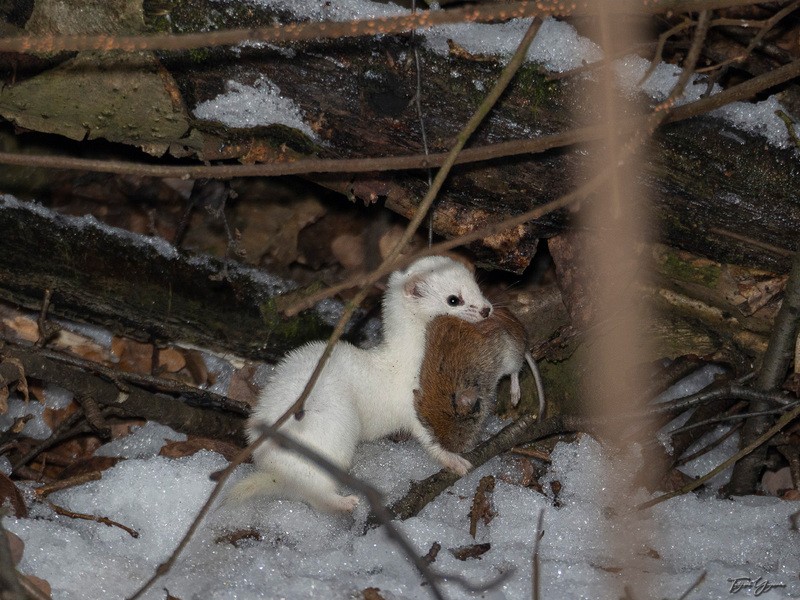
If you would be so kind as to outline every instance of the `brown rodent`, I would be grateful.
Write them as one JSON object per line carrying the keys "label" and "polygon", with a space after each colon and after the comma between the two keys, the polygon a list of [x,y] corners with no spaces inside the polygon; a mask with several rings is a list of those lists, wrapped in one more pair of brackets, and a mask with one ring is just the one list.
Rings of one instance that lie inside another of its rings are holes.
{"label": "brown rodent", "polygon": [[528,350],[528,336],[524,326],[507,308],[495,308],[489,318],[474,324],[448,316],[437,317],[428,325],[425,352],[421,367],[419,388],[414,391],[414,405],[419,419],[444,448],[452,452],[462,452],[474,446],[490,406],[496,398],[497,382],[505,375],[511,375],[511,399],[515,406],[521,395],[518,375],[524,361],[528,362],[536,380],[540,415],[544,412],[544,396],[540,373]]}

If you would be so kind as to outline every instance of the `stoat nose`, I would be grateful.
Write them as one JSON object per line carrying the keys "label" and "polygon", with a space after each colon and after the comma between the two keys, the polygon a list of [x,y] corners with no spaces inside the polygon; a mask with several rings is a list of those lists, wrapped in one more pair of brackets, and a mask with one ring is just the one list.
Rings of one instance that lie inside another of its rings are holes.
{"label": "stoat nose", "polygon": [[481,309],[480,313],[483,318],[487,318],[490,316],[492,307],[490,306],[492,305],[488,305]]}

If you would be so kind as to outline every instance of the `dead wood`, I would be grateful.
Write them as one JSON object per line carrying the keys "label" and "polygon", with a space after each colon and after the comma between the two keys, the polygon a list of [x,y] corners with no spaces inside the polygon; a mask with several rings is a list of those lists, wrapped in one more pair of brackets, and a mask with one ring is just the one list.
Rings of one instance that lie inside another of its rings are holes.
{"label": "dead wood", "polygon": [[[0,348],[0,355],[19,360],[28,376],[68,389],[78,396],[91,397],[102,407],[116,411],[128,417],[138,417],[159,422],[189,435],[211,436],[243,443],[244,439],[243,430],[244,415],[241,410],[232,411],[233,403],[222,411],[217,398],[211,398],[205,405],[193,406],[173,396],[159,392],[153,392],[139,385],[127,383],[122,390],[115,382],[94,372],[104,368],[98,365],[88,370],[74,365],[75,359],[57,360],[58,354],[51,351],[28,348],[7,343]],[[200,405],[204,392],[197,389],[191,401]],[[125,376],[120,373],[117,381],[125,381]],[[85,423],[87,432],[92,428]]]}
{"label": "dead wood", "polygon": [[323,337],[329,330],[316,312],[311,311],[291,319],[282,318],[275,308],[275,297],[293,287],[289,283],[236,263],[229,264],[210,257],[195,257],[179,251],[161,239],[134,235],[104,227],[90,220],[65,217],[6,199],[0,200],[0,299],[39,312],[46,290],[53,290],[49,314],[106,327],[115,333],[143,341],[178,340],[254,358],[274,358],[307,341]]}
{"label": "dead wood", "polygon": [[[581,418],[561,416],[551,417],[540,422],[532,415],[527,415],[511,423],[491,438],[463,456],[477,468],[495,456],[509,450],[515,446],[558,434],[577,431],[585,427],[585,422]],[[457,481],[459,477],[451,472],[443,470],[421,481],[414,482],[406,495],[394,503],[388,510],[397,518],[404,520],[418,514],[423,508],[443,491]],[[373,513],[368,520],[369,527],[380,524]]]}
{"label": "dead wood", "polygon": [[[781,308],[775,322],[763,363],[755,382],[756,389],[767,391],[779,389],[786,377],[794,355],[796,341],[800,327],[800,252],[796,252],[793,262]],[[727,489],[728,493],[739,495],[754,493],[764,466],[767,451],[766,446],[760,446],[737,463]],[[774,420],[769,416],[763,415],[748,419],[742,431],[742,448],[746,447],[763,436]],[[767,402],[758,401],[751,403],[751,409],[756,412],[764,411],[770,407]]]}
{"label": "dead wood", "polygon": [[[156,145],[169,147],[173,155],[208,161],[236,159],[245,162],[283,161],[314,155],[325,159],[422,153],[421,133],[413,100],[417,90],[409,36],[387,35],[375,38],[299,42],[291,46],[291,59],[282,48],[199,51],[160,55],[176,119],[190,127],[188,133],[161,136]],[[675,246],[703,253],[718,260],[781,270],[788,265],[787,254],[797,249],[796,231],[800,226],[800,211],[794,199],[800,190],[793,151],[777,149],[716,119],[703,117],[666,126],[655,136],[645,182],[654,198],[658,222],[666,241]],[[553,150],[544,154],[492,160],[456,168],[434,213],[434,227],[441,236],[454,237],[544,203],[568,191],[570,175],[583,169],[582,150]],[[500,62],[461,55],[444,56],[421,48],[424,69],[421,99],[432,153],[447,147],[500,70]],[[472,142],[473,146],[537,136],[567,131],[575,127],[572,115],[579,97],[575,80],[550,81],[529,63]],[[265,75],[296,103],[319,137],[315,140],[282,125],[238,130],[190,119],[186,110],[221,93],[230,75],[230,61],[235,61],[239,82],[250,83]],[[427,186],[425,168],[411,174],[334,175],[315,178],[323,184],[369,202],[382,199],[389,208],[410,218]],[[565,227],[567,216],[561,211],[472,244],[482,263],[518,272],[527,267],[539,238],[548,237]],[[293,20],[288,13],[254,5],[243,14],[221,14],[212,3],[198,2],[189,7],[177,6],[158,25],[186,32],[197,28],[198,14],[208,14],[214,29],[258,26]],[[46,101],[43,109],[0,101],[7,119],[35,118],[43,123],[85,133],[84,123],[95,124],[97,114],[40,114],[59,103]],[[44,93],[38,78],[57,79],[64,90],[55,68],[16,83],[3,93],[14,100]],[[98,125],[90,125],[90,134],[116,139]],[[219,36],[206,33],[198,37],[205,46]],[[760,215],[758,231],[751,228],[753,214]],[[113,106],[113,114],[124,112],[124,107]],[[317,24],[291,29],[293,34]],[[761,91],[763,87],[749,91],[747,98]],[[62,73],[76,70],[64,65]],[[691,223],[681,217],[692,213]],[[115,40],[105,38],[104,47]]]}

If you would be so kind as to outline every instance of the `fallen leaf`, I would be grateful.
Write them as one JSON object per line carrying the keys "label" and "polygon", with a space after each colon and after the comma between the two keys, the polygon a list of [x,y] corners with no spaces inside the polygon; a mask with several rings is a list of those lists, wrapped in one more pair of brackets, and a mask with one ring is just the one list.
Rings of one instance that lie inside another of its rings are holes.
{"label": "fallen leaf", "polygon": [[78,410],[79,406],[77,402],[73,401],[66,406],[67,407],[56,409],[46,406],[43,411],[42,418],[51,430],[55,430],[57,426],[67,418]]}
{"label": "fallen leaf", "polygon": [[469,514],[470,520],[470,533],[471,537],[475,538],[477,531],[477,524],[480,519],[487,525],[492,520],[495,515],[491,505],[491,496],[495,486],[495,479],[493,475],[488,475],[481,478],[476,489],[471,509]]}
{"label": "fallen leaf", "polygon": [[491,543],[481,543],[483,544],[478,544],[463,546],[449,550],[456,559],[463,561],[474,558],[480,559],[480,557],[491,549]]}
{"label": "fallen leaf", "polygon": [[209,374],[208,369],[202,354],[198,351],[194,350],[186,350],[184,353],[184,358],[186,362],[186,368],[191,375],[195,384],[199,386],[209,383]]}
{"label": "fallen leaf", "polygon": [[193,437],[185,441],[171,441],[166,443],[161,449],[159,455],[169,458],[179,458],[192,455],[201,450],[208,450],[216,452],[220,454],[230,461],[236,456],[241,449],[233,444],[211,438]]}
{"label": "fallen leaf", "polygon": [[50,584],[45,580],[41,578],[37,577],[33,575],[21,575],[29,581],[31,585],[39,590],[45,597],[50,598],[52,594],[52,590]]}
{"label": "fallen leaf", "polygon": [[431,547],[426,555],[421,558],[427,564],[431,564],[435,561],[438,554],[441,549],[441,543],[434,541]]}
{"label": "fallen leaf", "polygon": [[362,593],[363,600],[385,600],[384,598],[380,593],[380,588],[371,587],[363,590]]}
{"label": "fallen leaf", "polygon": [[5,317],[2,322],[4,329],[11,331],[11,335],[5,333],[6,336],[12,339],[17,338],[17,341],[24,341],[34,343],[38,340],[39,336],[38,324],[35,319],[23,316]]}
{"label": "fallen leaf", "polygon": [[174,373],[178,372],[186,366],[186,359],[181,351],[175,348],[170,347],[159,350],[159,370]]}
{"label": "fallen leaf", "polygon": [[693,478],[687,475],[678,469],[672,469],[664,475],[658,487],[666,492],[671,492],[680,489],[692,481],[693,481]]}
{"label": "fallen leaf", "polygon": [[800,490],[794,489],[790,489],[785,491],[781,497],[781,499],[788,501],[800,501]]}
{"label": "fallen leaf", "polygon": [[150,374],[152,370],[153,354],[153,345],[140,343],[127,338],[118,337],[114,337],[112,341],[112,353],[118,357],[118,368],[124,371],[145,374]]}
{"label": "fallen leaf", "polygon": [[56,337],[49,343],[54,349],[68,352],[89,361],[101,363],[106,363],[111,362],[112,356],[108,350],[89,338],[64,329],[61,329]]}
{"label": "fallen leaf", "polygon": [[17,564],[21,561],[23,554],[25,545],[22,539],[12,532],[6,530],[5,533],[10,550],[13,564]]}
{"label": "fallen leaf", "polygon": [[24,518],[28,516],[28,512],[22,494],[12,480],[4,474],[0,472],[0,506],[6,504],[6,502],[10,503],[15,515],[19,518]]}
{"label": "fallen leaf", "polygon": [[75,462],[67,467],[59,474],[58,479],[61,480],[92,472],[103,471],[114,466],[123,459],[119,457],[99,456],[92,456],[90,457],[76,460]]}
{"label": "fallen leaf", "polygon": [[247,528],[234,531],[216,538],[215,541],[217,544],[226,543],[230,544],[238,548],[243,540],[251,540],[260,541],[263,539],[263,535],[257,530],[253,528]]}

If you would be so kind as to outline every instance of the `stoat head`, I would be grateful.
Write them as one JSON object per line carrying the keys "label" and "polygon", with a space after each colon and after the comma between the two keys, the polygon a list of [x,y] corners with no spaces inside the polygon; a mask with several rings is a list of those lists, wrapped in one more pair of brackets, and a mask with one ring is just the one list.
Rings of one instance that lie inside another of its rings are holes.
{"label": "stoat head", "polygon": [[393,273],[390,277],[386,299],[388,309],[399,310],[395,303],[400,302],[405,312],[425,323],[440,315],[448,314],[470,322],[476,322],[488,317],[492,311],[492,305],[482,294],[470,270],[461,263],[443,255],[423,258],[411,264],[406,270]]}

